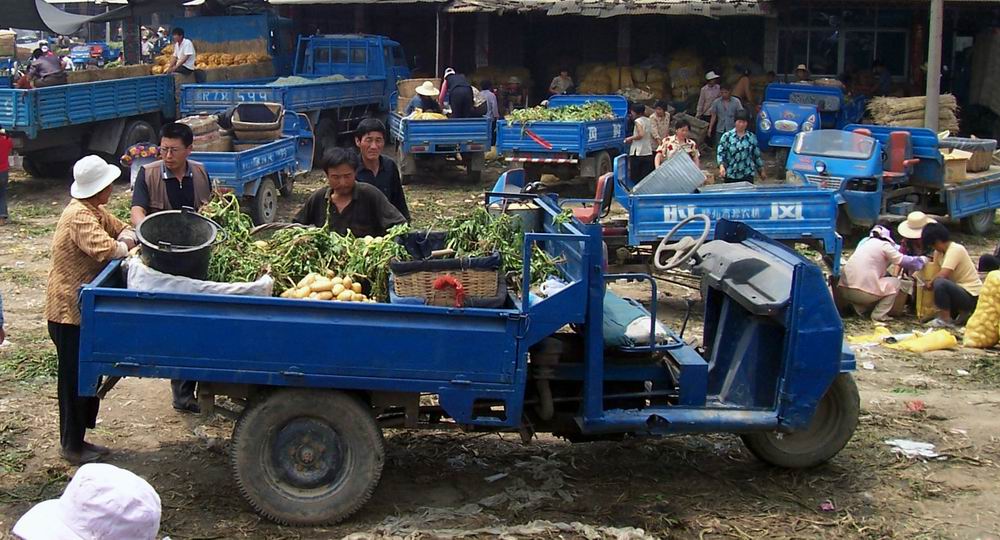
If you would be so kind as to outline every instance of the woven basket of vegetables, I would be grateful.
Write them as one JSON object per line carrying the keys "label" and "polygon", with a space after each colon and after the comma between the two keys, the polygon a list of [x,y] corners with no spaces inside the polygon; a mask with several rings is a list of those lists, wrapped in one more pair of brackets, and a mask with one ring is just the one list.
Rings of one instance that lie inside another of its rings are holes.
{"label": "woven basket of vegetables", "polygon": [[499,253],[483,256],[454,257],[455,251],[447,248],[447,233],[422,231],[408,233],[397,238],[397,242],[401,244],[413,261],[394,260],[390,262],[390,298],[392,302],[454,307],[501,307],[507,299],[507,288],[501,269],[501,258]]}

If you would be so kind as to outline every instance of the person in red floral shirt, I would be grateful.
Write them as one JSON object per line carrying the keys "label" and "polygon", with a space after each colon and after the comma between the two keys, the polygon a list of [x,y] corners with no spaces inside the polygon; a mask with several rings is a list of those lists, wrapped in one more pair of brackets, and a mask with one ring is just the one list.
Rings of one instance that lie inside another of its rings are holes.
{"label": "person in red floral shirt", "polygon": [[674,135],[664,138],[658,148],[655,157],[655,164],[657,168],[663,163],[672,157],[678,152],[683,151],[689,155],[696,166],[700,168],[700,154],[698,150],[696,141],[690,138],[690,125],[688,121],[682,118],[676,122]]}

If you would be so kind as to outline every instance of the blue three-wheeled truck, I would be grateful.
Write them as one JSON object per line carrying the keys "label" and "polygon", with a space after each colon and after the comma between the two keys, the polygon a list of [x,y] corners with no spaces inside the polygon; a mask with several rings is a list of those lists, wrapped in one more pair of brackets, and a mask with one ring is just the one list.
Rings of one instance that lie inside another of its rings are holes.
{"label": "blue three-wheeled truck", "polygon": [[[609,280],[647,280],[654,300],[657,284],[646,274],[605,274],[601,227],[563,219],[558,200],[550,196],[489,193],[489,197],[530,198],[544,213],[542,232],[526,234],[521,291],[529,285],[531,245],[538,244],[557,259],[566,287],[546,297],[512,294],[501,308],[457,308],[396,304],[355,304],[274,298],[137,292],[126,289],[120,263],[112,263],[81,293],[80,394],[97,395],[103,376],[177,378],[199,381],[198,398],[207,412],[220,394],[243,405],[230,445],[235,483],[253,508],[276,522],[299,525],[330,523],[346,518],[365,504],[376,487],[386,462],[382,428],[458,427],[469,430],[549,432],[574,442],[620,437],[719,432],[738,433],[754,455],[773,465],[808,468],[830,459],[848,443],[858,423],[859,395],[851,374],[856,362],[843,345],[842,325],[820,269],[789,249],[736,222],[715,223],[715,239],[709,241],[709,218],[697,214],[683,221],[662,239],[658,254],[666,268],[692,264],[707,286],[702,346],[694,347],[673,331],[653,345],[606,348],[602,333],[605,291]],[[677,240],[678,229],[699,223],[702,234]]]}

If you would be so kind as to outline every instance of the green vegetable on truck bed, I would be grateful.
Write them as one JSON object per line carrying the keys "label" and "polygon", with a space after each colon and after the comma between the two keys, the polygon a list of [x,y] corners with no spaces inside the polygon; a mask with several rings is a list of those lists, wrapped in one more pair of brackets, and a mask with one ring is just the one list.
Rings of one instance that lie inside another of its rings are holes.
{"label": "green vegetable on truck bed", "polygon": [[579,122],[612,119],[616,117],[611,106],[607,101],[593,101],[580,105],[569,105],[556,108],[536,107],[514,110],[506,118],[511,124],[520,123],[524,124],[532,122]]}

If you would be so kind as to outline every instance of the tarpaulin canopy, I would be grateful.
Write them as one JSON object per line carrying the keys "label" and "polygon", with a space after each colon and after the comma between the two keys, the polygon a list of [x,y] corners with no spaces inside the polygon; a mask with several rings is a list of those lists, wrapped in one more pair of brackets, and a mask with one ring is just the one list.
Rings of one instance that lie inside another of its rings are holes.
{"label": "tarpaulin canopy", "polygon": [[88,23],[96,23],[136,16],[162,9],[164,4],[182,4],[185,0],[128,0],[127,4],[100,15],[91,16],[68,13],[52,5],[45,0],[2,0],[3,8],[0,12],[0,28],[14,28],[28,30],[48,31],[57,34],[72,34]]}

